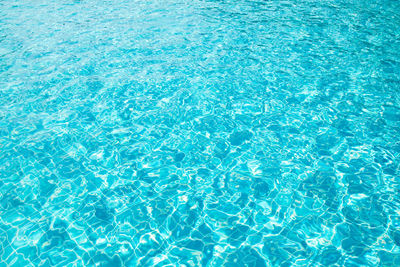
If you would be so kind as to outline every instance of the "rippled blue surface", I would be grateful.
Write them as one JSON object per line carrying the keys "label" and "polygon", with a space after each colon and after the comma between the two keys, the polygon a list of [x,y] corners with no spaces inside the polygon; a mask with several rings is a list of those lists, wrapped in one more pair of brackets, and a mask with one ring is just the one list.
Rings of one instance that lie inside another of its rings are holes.
{"label": "rippled blue surface", "polygon": [[0,266],[193,266],[400,266],[400,1],[308,0],[269,1],[131,0],[88,1],[46,0],[18,1],[0,1]]}

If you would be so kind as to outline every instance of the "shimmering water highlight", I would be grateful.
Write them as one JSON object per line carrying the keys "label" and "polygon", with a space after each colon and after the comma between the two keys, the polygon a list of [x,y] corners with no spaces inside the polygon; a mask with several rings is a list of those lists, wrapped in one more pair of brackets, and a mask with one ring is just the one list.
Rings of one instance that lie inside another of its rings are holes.
{"label": "shimmering water highlight", "polygon": [[235,1],[177,0],[108,0],[104,1],[42,0],[20,1],[2,0],[0,4],[0,266],[381,266],[400,266],[400,0],[343,0],[239,0]]}

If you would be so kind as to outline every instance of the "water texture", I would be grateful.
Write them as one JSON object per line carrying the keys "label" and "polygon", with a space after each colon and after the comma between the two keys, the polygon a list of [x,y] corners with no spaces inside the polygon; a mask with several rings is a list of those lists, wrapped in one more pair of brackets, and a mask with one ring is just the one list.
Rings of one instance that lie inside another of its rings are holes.
{"label": "water texture", "polygon": [[342,266],[400,266],[400,0],[305,0],[271,1],[151,0],[146,1],[42,0],[20,1],[2,0],[0,7],[0,266]]}

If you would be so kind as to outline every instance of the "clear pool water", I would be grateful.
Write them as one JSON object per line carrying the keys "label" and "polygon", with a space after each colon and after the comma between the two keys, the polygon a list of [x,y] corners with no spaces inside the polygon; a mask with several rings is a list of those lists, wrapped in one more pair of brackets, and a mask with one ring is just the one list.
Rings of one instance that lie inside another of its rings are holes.
{"label": "clear pool water", "polygon": [[218,1],[194,0],[104,1],[42,0],[20,1],[2,0],[0,6],[0,266],[369,266],[400,266],[400,1],[342,0],[254,0]]}

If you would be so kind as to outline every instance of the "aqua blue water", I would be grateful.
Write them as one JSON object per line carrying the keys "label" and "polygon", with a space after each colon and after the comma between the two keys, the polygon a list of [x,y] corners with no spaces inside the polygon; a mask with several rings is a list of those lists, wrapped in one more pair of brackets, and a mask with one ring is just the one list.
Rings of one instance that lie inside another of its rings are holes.
{"label": "aqua blue water", "polygon": [[400,0],[343,0],[256,0],[219,1],[193,0],[104,1],[42,0],[20,1],[2,0],[0,7],[0,266],[325,266],[400,266]]}

